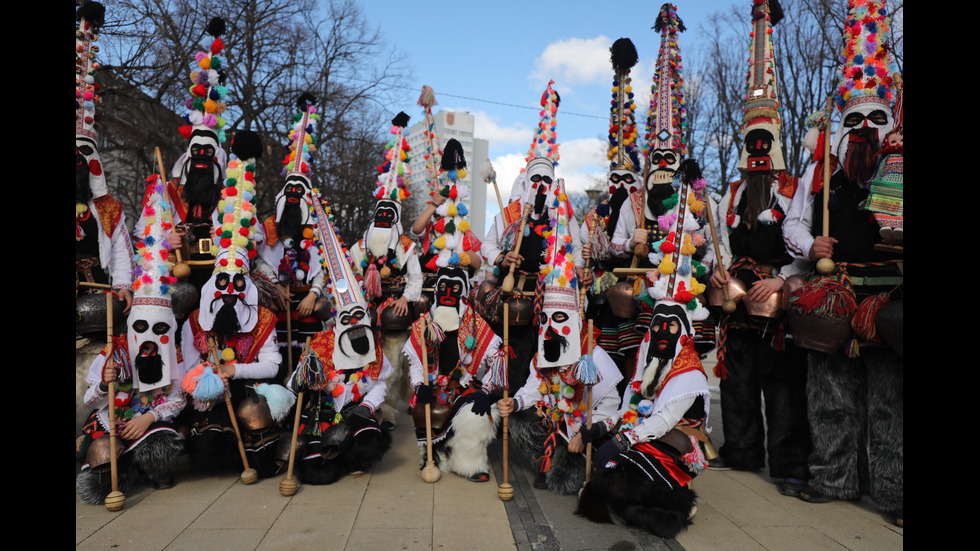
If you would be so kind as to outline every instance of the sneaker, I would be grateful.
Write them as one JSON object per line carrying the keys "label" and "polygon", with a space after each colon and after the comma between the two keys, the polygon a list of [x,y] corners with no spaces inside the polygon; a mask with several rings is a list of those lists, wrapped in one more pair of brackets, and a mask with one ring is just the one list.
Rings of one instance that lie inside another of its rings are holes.
{"label": "sneaker", "polygon": [[802,480],[791,478],[786,478],[784,481],[778,484],[778,490],[781,495],[792,497],[799,497],[801,492],[806,486]]}
{"label": "sneaker", "polygon": [[892,516],[894,524],[899,527],[904,527],[904,507],[892,513]]}
{"label": "sneaker", "polygon": [[726,464],[721,456],[718,456],[708,461],[708,466],[706,467],[710,470],[721,471],[727,471],[732,469]]}
{"label": "sneaker", "polygon": [[468,480],[472,482],[485,482],[489,481],[489,473],[485,472],[481,473],[477,473],[469,477],[468,476]]}

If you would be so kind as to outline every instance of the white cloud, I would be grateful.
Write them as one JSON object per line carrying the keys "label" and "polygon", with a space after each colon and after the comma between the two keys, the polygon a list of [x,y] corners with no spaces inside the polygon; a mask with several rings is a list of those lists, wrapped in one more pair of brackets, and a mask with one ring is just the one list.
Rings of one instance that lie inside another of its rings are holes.
{"label": "white cloud", "polygon": [[469,111],[474,117],[474,137],[488,140],[492,146],[512,146],[530,144],[533,132],[531,128],[524,124],[515,122],[506,127],[500,126],[497,121],[499,117],[492,116],[483,111]]}
{"label": "white cloud", "polygon": [[613,40],[603,35],[589,39],[573,38],[557,41],[549,44],[535,61],[535,69],[528,78],[536,82],[552,79],[562,83],[562,87],[572,84],[590,84],[607,80],[610,72],[609,49]]}

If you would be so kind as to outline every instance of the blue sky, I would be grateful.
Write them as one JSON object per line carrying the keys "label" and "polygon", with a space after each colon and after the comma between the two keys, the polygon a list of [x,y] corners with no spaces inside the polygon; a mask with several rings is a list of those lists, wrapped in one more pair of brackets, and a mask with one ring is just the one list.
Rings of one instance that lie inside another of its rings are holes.
{"label": "blue sky", "polygon": [[[615,38],[628,37],[635,43],[640,61],[631,73],[641,134],[649,103],[649,90],[661,38],[652,28],[662,3],[620,3],[576,0],[523,2],[512,0],[469,2],[363,0],[364,14],[372,25],[378,25],[388,42],[407,57],[406,63],[413,77],[402,82],[404,96],[389,108],[393,115],[402,109],[417,121],[422,111],[415,103],[423,83],[433,87],[440,109],[466,110],[476,116],[475,136],[490,140],[490,154],[504,198],[523,164],[538,119],[539,99],[551,78],[562,100],[557,117],[561,159],[557,172],[570,191],[582,191],[593,185],[591,177],[604,177],[607,167],[605,151],[612,72],[608,50]],[[748,18],[750,0],[681,0],[674,3],[688,30],[678,38],[685,68],[698,58],[700,27],[712,12],[726,12],[738,5]],[[484,160],[468,160],[477,171]],[[496,213],[497,205],[488,205],[488,212]]]}

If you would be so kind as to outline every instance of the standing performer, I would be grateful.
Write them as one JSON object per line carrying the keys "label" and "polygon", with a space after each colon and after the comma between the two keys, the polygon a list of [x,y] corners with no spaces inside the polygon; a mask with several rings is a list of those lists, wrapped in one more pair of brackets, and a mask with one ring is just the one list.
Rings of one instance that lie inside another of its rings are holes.
{"label": "standing performer", "polygon": [[[538,275],[544,262],[545,246],[543,233],[553,227],[552,219],[557,219],[553,206],[555,171],[559,157],[555,117],[560,99],[551,86],[554,81],[550,81],[541,99],[542,115],[527,157],[528,164],[515,181],[510,194],[510,203],[495,218],[481,249],[484,258],[494,266],[494,276],[498,284],[505,283],[507,274],[513,274],[517,282],[512,296],[504,296],[502,286],[486,294],[483,306],[484,314],[497,334],[503,334],[501,315],[504,299],[511,303],[511,325],[533,325],[537,322],[531,312],[531,297],[537,294]],[[533,331],[520,331],[511,339],[511,345],[508,380],[513,394],[527,378],[536,340]],[[577,249],[574,253],[577,274],[582,285],[591,285],[592,273],[584,273],[581,251]],[[574,240],[579,241],[579,229],[577,221],[570,217],[569,230]]]}
{"label": "standing performer", "polygon": [[675,207],[667,236],[653,245],[651,256],[658,264],[659,280],[647,290],[656,301],[651,325],[641,345],[635,374],[624,395],[620,412],[620,432],[601,447],[595,455],[596,473],[580,494],[577,514],[596,522],[619,522],[640,527],[662,537],[673,537],[688,525],[696,510],[696,495],[690,488],[690,481],[705,469],[706,463],[695,434],[707,424],[710,397],[705,374],[694,346],[692,320],[708,315],[695,298],[702,287],[693,276],[694,246],[690,233],[700,228],[691,211],[699,206],[688,176],[684,176],[680,191],[681,200]]}
{"label": "standing performer", "polygon": [[[150,178],[149,189],[143,207],[144,219],[149,225],[142,229],[135,258],[137,263],[135,284],[136,295],[127,323],[128,334],[112,338],[113,342],[92,362],[86,380],[90,386],[84,395],[84,404],[95,409],[83,429],[83,434],[76,443],[76,455],[82,462],[82,469],[76,480],[76,487],[83,504],[103,504],[112,487],[108,468],[112,454],[123,452],[118,463],[120,489],[146,475],[157,490],[174,486],[172,464],[181,448],[181,438],[170,423],[186,404],[179,382],[182,372],[182,359],[175,341],[176,322],[171,307],[170,291],[175,280],[170,274],[168,262],[158,260],[169,250],[164,234],[172,229],[173,224],[163,182],[156,176]],[[111,448],[109,433],[109,406],[115,408],[115,427],[122,441],[121,450]],[[108,383],[116,383],[114,403],[109,404]]]}
{"label": "standing performer", "polygon": [[225,30],[225,21],[215,16],[209,22],[205,31],[214,38],[206,51],[198,52],[195,57],[197,68],[191,72],[190,98],[186,102],[188,113],[184,118],[187,124],[179,128],[181,135],[188,140],[188,149],[174,164],[168,186],[169,199],[174,206],[174,218],[178,232],[167,237],[173,244],[181,246],[185,253],[184,257],[192,269],[191,282],[200,290],[209,277],[208,270],[214,266],[216,248],[212,241],[213,228],[219,224],[216,207],[220,198],[228,156],[221,145],[225,140],[223,112],[227,109],[223,100],[228,92],[225,82],[226,57],[220,56],[224,46],[221,36]]}
{"label": "standing performer", "polygon": [[[129,313],[133,300],[131,290],[133,265],[132,258],[133,247],[126,226],[122,205],[109,194],[97,145],[96,120],[96,105],[100,103],[99,85],[95,83],[94,74],[100,66],[96,59],[98,31],[104,20],[104,6],[97,2],[88,2],[76,10],[77,29],[76,34],[76,282],[80,279],[92,283],[110,285],[123,303],[123,313]],[[99,296],[92,298],[100,303],[105,301]]]}
{"label": "standing performer", "polygon": [[[288,414],[290,393],[280,386],[263,383],[276,376],[281,362],[275,332],[276,315],[258,304],[258,292],[249,275],[249,261],[256,255],[253,240],[257,223],[251,201],[254,194],[254,152],[242,151],[238,147],[250,142],[236,140],[228,166],[228,179],[217,207],[222,213],[222,225],[215,228],[214,238],[220,245],[212,276],[203,287],[200,308],[191,313],[183,327],[181,346],[190,371],[182,382],[184,389],[195,398],[193,402],[197,412],[191,420],[191,436],[188,446],[192,460],[198,467],[208,470],[235,468],[242,463],[229,411],[213,401],[199,398],[201,382],[214,366],[230,394],[238,419],[247,462],[263,478],[277,474],[275,454],[281,430],[278,422]],[[216,347],[221,362],[214,362],[213,351]]]}
{"label": "standing performer", "polygon": [[[424,85],[418,104],[423,107],[427,129],[423,132],[426,139],[426,150],[424,154],[427,161],[427,178],[431,199],[410,227],[410,235],[421,243],[421,267],[427,283],[424,288],[433,288],[439,267],[431,263],[438,252],[433,242],[446,232],[437,228],[446,225],[444,221],[439,225],[446,215],[449,205],[443,206],[449,198],[451,187],[444,185],[440,176],[445,170],[436,164],[436,158],[446,159],[439,145],[438,136],[434,129],[431,110],[436,103],[432,88]],[[470,251],[469,262],[465,267],[471,279],[478,271],[483,262],[480,255],[481,243],[468,227],[460,232],[465,250]],[[466,216],[468,209],[464,203],[456,200],[459,193],[469,193],[461,187],[454,186],[457,190],[457,197],[452,198],[459,216]],[[465,178],[465,165],[457,173],[455,180]]]}
{"label": "standing performer", "polygon": [[611,244],[622,206],[632,197],[632,205],[641,205],[642,185],[638,172],[640,165],[635,118],[636,106],[633,102],[634,95],[631,88],[630,69],[637,63],[637,51],[628,37],[616,40],[610,49],[614,75],[608,139],[608,157],[611,164],[607,179],[609,196],[585,216],[580,237],[595,267],[596,283],[589,291],[588,317],[596,319],[601,332],[597,343],[617,362],[622,372],[631,362],[626,357],[639,346],[641,335],[632,329],[638,308],[634,300],[632,283],[624,279],[621,284],[615,285],[619,278],[612,273],[612,269],[629,266],[632,257],[621,250],[614,249]]}
{"label": "standing performer", "polygon": [[[887,46],[890,42],[890,21],[884,0],[851,0],[845,25],[839,85],[834,100],[842,115],[829,161],[834,171],[828,186],[821,179],[822,163],[809,166],[801,180],[784,224],[784,237],[788,251],[795,257],[813,261],[826,258],[837,263],[833,278],[852,288],[858,305],[851,323],[865,342],[874,335],[875,312],[883,303],[902,296],[901,258],[892,251],[880,248],[879,228],[866,208],[867,184],[875,169],[874,156],[880,141],[893,126],[892,108],[897,67]],[[809,467],[811,479],[799,496],[805,501],[821,503],[836,499],[857,499],[868,489],[873,500],[902,526],[904,486],[903,425],[903,358],[893,350],[852,339],[845,351],[836,346],[809,350],[807,390],[808,410],[813,446]],[[821,302],[826,297],[813,293],[792,299],[796,305]],[[802,337],[813,337],[794,327],[793,332],[800,346]],[[824,193],[830,193],[828,214],[821,207]],[[820,233],[826,215],[829,219],[829,236]],[[870,320],[863,329],[856,323],[858,319]]]}
{"label": "standing performer", "polygon": [[[554,192],[548,195],[548,207],[557,214],[550,229],[543,234],[546,248],[546,265],[541,271],[543,293],[536,308],[539,312],[538,349],[523,385],[512,397],[498,401],[500,415],[505,417],[516,411],[510,422],[510,435],[529,459],[536,459],[539,471],[533,486],[563,495],[574,494],[585,482],[585,448],[614,428],[618,403],[616,384],[623,378],[611,357],[599,346],[589,350],[581,344],[588,341],[588,335],[583,339],[574,249],[578,245],[571,232],[572,211],[565,194],[563,180],[557,180]],[[585,381],[578,371],[586,367],[578,365],[583,354],[592,355],[599,382],[594,386],[589,403]],[[592,410],[592,429],[585,429],[588,409]]]}
{"label": "standing performer", "polygon": [[[768,448],[770,477],[779,480],[779,493],[796,497],[808,477],[806,463],[810,448],[805,392],[806,372],[805,353],[786,338],[788,328],[780,307],[783,285],[788,277],[805,273],[810,267],[805,260],[790,258],[782,239],[782,224],[796,188],[797,179],[786,173],[780,141],[780,107],[774,57],[772,29],[783,16],[776,0],[753,2],[748,79],[743,114],[743,151],[739,166],[746,178],[730,184],[720,206],[726,210],[715,217],[721,250],[729,272],[712,271],[711,284],[716,290],[728,285],[733,299],[740,302],[735,313],[722,316],[720,344],[715,372],[720,379],[724,441],[720,456],[710,461],[711,469],[728,468],[753,471],[763,468]],[[765,406],[765,424],[762,416],[763,395]]]}
{"label": "standing performer", "polygon": [[392,363],[393,371],[388,380],[388,389],[381,413],[385,430],[393,430],[396,424],[399,400],[408,400],[407,364],[401,352],[409,335],[408,330],[416,315],[415,304],[421,296],[422,276],[416,245],[410,238],[402,233],[401,213],[403,200],[410,195],[407,188],[409,173],[408,144],[403,134],[410,117],[401,111],[391,122],[392,137],[385,155],[386,161],[379,169],[380,174],[374,196],[377,200],[373,222],[365,232],[363,238],[351,247],[350,253],[356,268],[365,280],[365,295],[377,313],[375,318],[382,332],[381,343],[387,359]]}
{"label": "standing performer", "polygon": [[[295,122],[289,133],[290,145],[283,172],[285,182],[282,189],[275,199],[276,214],[263,222],[262,226],[265,239],[258,247],[257,270],[262,271],[267,278],[278,283],[279,299],[276,330],[280,348],[293,347],[292,357],[297,360],[304,341],[324,328],[320,316],[329,316],[329,308],[323,295],[324,275],[315,243],[311,212],[313,198],[310,177],[310,163],[315,149],[313,131],[315,122],[320,117],[316,114],[315,99],[310,93],[304,93],[297,99],[298,115],[292,118]],[[287,327],[293,331],[292,335],[287,334]],[[291,318],[287,324],[287,314]]]}
{"label": "standing performer", "polygon": [[385,400],[386,382],[394,370],[382,351],[381,342],[372,326],[360,281],[353,272],[351,259],[336,234],[328,205],[314,188],[313,195],[317,200],[312,204],[315,228],[315,237],[323,269],[329,274],[328,293],[333,299],[334,315],[327,330],[319,333],[312,339],[310,348],[317,361],[306,360],[290,381],[290,388],[305,392],[299,430],[304,442],[298,468],[299,478],[303,483],[317,485],[333,483],[346,473],[356,474],[368,470],[380,461],[391,445],[391,434],[381,429],[375,413]]}
{"label": "standing performer", "polygon": [[[470,305],[470,283],[466,267],[472,265],[471,258],[478,255],[467,241],[468,224],[460,184],[466,165],[461,144],[452,138],[447,144],[441,162],[441,168],[449,180],[439,195],[444,198],[440,219],[433,227],[434,235],[429,264],[437,269],[434,300],[431,310],[413,323],[410,338],[402,351],[409,361],[411,384],[415,394],[411,402],[419,446],[425,462],[427,439],[427,429],[424,404],[430,404],[434,464],[474,482],[489,481],[489,464],[487,448],[497,434],[488,394],[481,381],[490,371],[491,361],[501,362],[498,352],[502,341]],[[480,374],[481,367],[487,368]]]}

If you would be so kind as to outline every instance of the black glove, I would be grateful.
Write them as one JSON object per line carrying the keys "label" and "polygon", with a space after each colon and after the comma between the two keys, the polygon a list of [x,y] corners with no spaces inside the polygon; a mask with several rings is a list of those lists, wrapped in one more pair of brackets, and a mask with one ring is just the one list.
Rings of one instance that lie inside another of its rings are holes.
{"label": "black glove", "polygon": [[593,457],[594,463],[598,469],[604,468],[607,463],[621,453],[629,449],[630,445],[629,441],[621,432],[601,446],[596,452]]}
{"label": "black glove", "polygon": [[593,441],[602,438],[608,431],[605,423],[594,423],[591,428],[582,428],[579,433],[581,435],[582,441],[585,445]]}
{"label": "black glove", "polygon": [[355,407],[349,411],[345,418],[345,422],[350,426],[351,430],[355,432],[369,425],[374,421],[371,409],[367,406],[362,404]]}
{"label": "black glove", "polygon": [[488,394],[480,390],[473,393],[473,403],[472,410],[474,414],[482,416],[490,413],[491,409],[491,405]]}
{"label": "black glove", "polygon": [[422,405],[432,403],[433,399],[432,391],[431,386],[424,384],[420,384],[416,389],[416,403]]}

